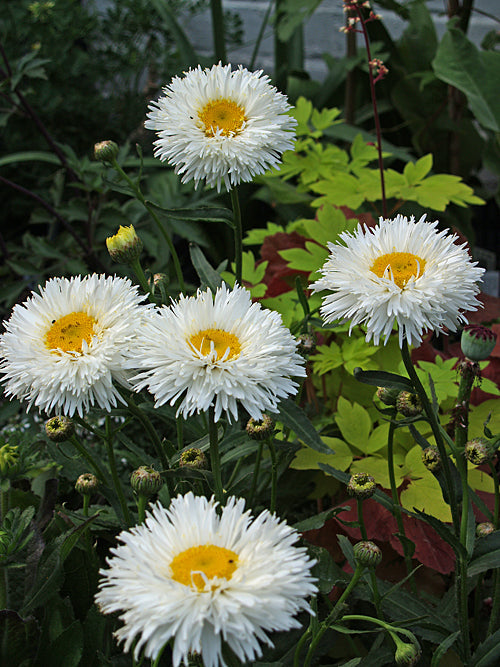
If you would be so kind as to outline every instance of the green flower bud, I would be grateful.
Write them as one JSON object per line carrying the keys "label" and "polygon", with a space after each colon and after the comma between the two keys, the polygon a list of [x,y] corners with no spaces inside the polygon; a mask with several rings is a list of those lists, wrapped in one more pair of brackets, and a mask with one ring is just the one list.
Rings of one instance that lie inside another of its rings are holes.
{"label": "green flower bud", "polygon": [[272,419],[266,414],[264,414],[262,420],[260,421],[251,418],[248,422],[246,426],[246,431],[249,437],[256,440],[263,440],[272,435],[274,431],[275,425]]}
{"label": "green flower bud", "polygon": [[496,333],[484,326],[471,324],[465,327],[462,332],[461,339],[461,348],[464,355],[469,359],[473,361],[481,361],[487,359],[495,347],[497,338]]}
{"label": "green flower bud", "polygon": [[366,567],[375,567],[379,565],[382,559],[382,553],[379,547],[371,541],[360,541],[354,545],[353,549],[356,562]]}
{"label": "green flower bud", "polygon": [[397,398],[400,392],[399,389],[383,387],[378,387],[376,394],[380,401],[386,405],[391,406],[395,406],[396,404]]}
{"label": "green flower bud", "polygon": [[304,333],[297,337],[297,351],[305,357],[307,357],[314,353],[316,349],[316,339],[314,335],[310,333]]}
{"label": "green flower bud", "polygon": [[477,524],[476,529],[476,536],[480,538],[485,537],[493,532],[494,532],[495,528],[493,523],[489,522],[485,522]]}
{"label": "green flower bud", "polygon": [[372,497],[376,490],[376,486],[375,479],[370,475],[361,471],[360,473],[354,473],[351,477],[347,486],[348,493],[358,499],[366,499]]}
{"label": "green flower bud", "polygon": [[400,641],[402,642],[398,642],[395,654],[395,661],[397,665],[402,665],[411,667],[417,664],[421,656],[421,652],[419,647],[412,643],[404,642]]}
{"label": "green flower bud", "polygon": [[94,145],[94,155],[95,159],[104,162],[109,162],[118,156],[119,149],[118,145],[114,142],[109,140],[99,142]]}
{"label": "green flower bud", "polygon": [[487,441],[481,438],[477,438],[467,442],[465,446],[465,457],[474,465],[480,465],[491,460],[495,453],[495,448],[490,445]]}
{"label": "green flower bud", "polygon": [[79,476],[75,484],[75,490],[80,494],[84,496],[94,494],[100,484],[96,476],[91,473],[85,473]]}
{"label": "green flower bud", "polygon": [[422,461],[427,469],[432,472],[437,472],[441,467],[441,457],[437,448],[435,447],[429,446],[422,451]]}
{"label": "green flower bud", "polygon": [[50,440],[57,443],[63,442],[71,438],[76,430],[73,422],[69,417],[63,416],[56,416],[49,419],[45,424],[45,431]]}
{"label": "green flower bud", "polygon": [[136,494],[148,497],[152,496],[160,490],[163,484],[161,474],[152,467],[145,466],[141,466],[131,474],[130,482],[133,490]]}
{"label": "green flower bud", "polygon": [[106,243],[109,254],[114,262],[125,263],[133,263],[140,255],[143,248],[143,244],[141,240],[138,236],[133,225],[126,227],[120,226],[118,232],[113,236],[107,238]]}
{"label": "green flower bud", "polygon": [[19,454],[17,451],[18,447],[5,443],[0,449],[0,473],[1,477],[8,477],[10,474],[15,472],[18,467],[19,461]]}
{"label": "green flower bud", "polygon": [[398,395],[396,402],[397,411],[406,417],[412,417],[421,414],[423,408],[419,395],[406,391],[401,391]]}
{"label": "green flower bud", "polygon": [[187,449],[181,453],[179,463],[181,467],[185,467],[195,469],[208,469],[208,465],[207,458],[201,449],[192,447]]}

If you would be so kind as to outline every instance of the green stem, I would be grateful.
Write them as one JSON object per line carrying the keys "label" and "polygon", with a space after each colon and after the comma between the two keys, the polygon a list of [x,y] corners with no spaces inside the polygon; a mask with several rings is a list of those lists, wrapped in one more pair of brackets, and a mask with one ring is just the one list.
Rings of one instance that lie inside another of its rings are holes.
{"label": "green stem", "polygon": [[325,620],[322,622],[319,630],[312,641],[304,662],[304,667],[309,667],[311,663],[316,648],[325,632],[327,631],[332,621],[337,617],[338,613],[342,608],[344,602],[355,587],[361,577],[364,570],[364,566],[358,563],[351,579],[348,585],[339,599]]}
{"label": "green stem", "polygon": [[500,486],[498,474],[492,462],[490,460],[489,466],[492,477],[494,484],[494,489],[495,501],[493,519],[495,530],[498,530],[499,526],[500,497]]}
{"label": "green stem", "polygon": [[214,481],[215,499],[222,505],[224,504],[224,494],[222,482],[221,471],[220,456],[218,444],[218,432],[217,425],[215,421],[215,410],[213,406],[210,406],[208,412],[208,425],[209,435],[210,451],[211,465]]}
{"label": "green stem", "polygon": [[[226,486],[227,490],[230,490],[235,479],[237,474],[238,473],[244,459],[240,457],[237,461],[235,466],[234,467]],[[250,502],[247,503],[250,504]]]}
{"label": "green stem", "polygon": [[[0,610],[7,609],[8,605],[8,573],[6,567],[0,567]],[[7,633],[7,627],[4,626],[4,632]]]}
{"label": "green stem", "polygon": [[147,505],[148,499],[147,495],[141,494],[137,494],[136,498],[136,502],[138,511],[138,523],[141,524],[145,521],[145,510]]}
{"label": "green stem", "polygon": [[[412,575],[413,569],[410,555],[408,551],[408,547],[405,538],[406,536],[399,497],[397,490],[395,475],[394,456],[394,439],[396,410],[393,411],[389,425],[388,440],[388,469],[392,499],[394,508],[394,514],[397,523],[400,540],[403,550],[407,574]],[[413,594],[418,594],[413,575],[410,579],[410,584]]]}
{"label": "green stem", "polygon": [[96,475],[102,483],[107,484],[108,480],[108,474],[103,470],[99,464],[94,458],[87,450],[78,439],[75,434],[69,440],[77,450],[82,457],[87,461],[94,471]]}
{"label": "green stem", "polygon": [[253,501],[256,490],[262,456],[263,450],[263,441],[259,441],[252,479],[250,492],[248,498],[248,505],[251,506]]}
{"label": "green stem", "polygon": [[233,213],[235,226],[234,235],[235,259],[235,271],[236,283],[241,286],[242,282],[242,227],[241,212],[238,195],[237,188],[232,188],[230,191]]}
{"label": "green stem", "polygon": [[115,455],[114,454],[112,441],[113,435],[109,416],[106,416],[106,435],[105,442],[108,455],[108,459],[115,491],[122,510],[123,516],[128,526],[132,525],[130,513],[126,501],[117,471]]}
{"label": "green stem", "polygon": [[185,292],[186,289],[178,256],[173,243],[169,235],[153,208],[148,203],[144,197],[140,188],[126,173],[117,162],[115,157],[111,162],[112,165],[115,170],[127,183],[134,193],[137,199],[145,208],[155,223],[159,231],[166,241],[169,248],[174,265],[175,272],[180,286],[181,292]]}
{"label": "green stem", "polygon": [[224,18],[222,4],[221,0],[211,0],[212,29],[216,61],[221,61],[224,65],[227,61],[225,39]]}
{"label": "green stem", "polygon": [[137,258],[130,263],[131,267],[133,270],[142,289],[152,303],[156,303],[151,291],[150,285],[149,285],[145,275],[139,258]]}
{"label": "green stem", "polygon": [[277,487],[277,461],[276,450],[274,444],[272,436],[267,439],[267,442],[271,458],[271,491],[270,512],[273,513],[276,511]]}
{"label": "green stem", "polygon": [[[487,637],[497,629],[500,606],[500,569],[498,568],[494,570],[493,579],[493,593],[492,597],[493,601],[489,624],[488,626]],[[488,462],[494,483],[495,503],[493,521],[495,530],[498,530],[499,526],[499,520],[500,498],[498,474],[492,462]]]}
{"label": "green stem", "polygon": [[[383,618],[380,604],[381,599],[377,583],[376,575],[373,569],[370,569],[370,575],[372,586],[373,600],[377,615],[379,618]],[[356,498],[357,506],[358,523],[359,523],[362,541],[368,539],[363,513],[363,500],[360,498]]]}
{"label": "green stem", "polygon": [[183,435],[184,427],[184,420],[182,415],[176,416],[176,423],[177,443],[178,451],[182,451],[184,444],[184,433]]}
{"label": "green stem", "polygon": [[422,402],[423,407],[430,424],[442,462],[442,466],[452,518],[455,531],[458,535],[460,524],[454,486],[452,481],[450,463],[445,447],[441,433],[441,428],[425,390],[417,374],[412,362],[406,338],[403,338],[401,351],[404,364],[409,377],[414,387]]}
{"label": "green stem", "polygon": [[274,0],[269,0],[268,6],[264,16],[262,20],[258,35],[256,40],[250,61],[249,66],[249,70],[253,71],[255,67],[255,63],[258,53],[264,34],[265,30],[269,23],[269,19],[271,12],[273,6]]}

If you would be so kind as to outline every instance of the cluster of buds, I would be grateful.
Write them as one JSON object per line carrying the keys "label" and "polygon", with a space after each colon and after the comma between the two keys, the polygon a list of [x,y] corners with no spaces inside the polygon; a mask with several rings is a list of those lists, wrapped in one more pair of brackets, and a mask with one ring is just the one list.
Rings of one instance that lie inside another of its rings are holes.
{"label": "cluster of buds", "polygon": [[129,264],[135,262],[139,257],[143,248],[143,244],[141,240],[138,236],[133,225],[125,227],[120,226],[116,235],[106,238],[106,244],[109,254],[113,261],[121,263],[125,263]]}
{"label": "cluster of buds", "polygon": [[360,500],[369,498],[373,496],[376,490],[376,486],[375,479],[370,475],[361,471],[360,473],[354,473],[351,477],[347,486],[348,493],[352,496]]}
{"label": "cluster of buds", "polygon": [[249,437],[256,440],[265,440],[273,434],[275,425],[272,419],[265,413],[261,421],[251,418],[246,425],[246,431]]}
{"label": "cluster of buds", "polygon": [[75,429],[73,421],[68,416],[56,416],[49,419],[45,424],[45,430],[46,434],[50,440],[57,443],[61,443],[67,441],[74,435]]}
{"label": "cluster of buds", "polygon": [[465,457],[474,465],[480,465],[489,461],[493,458],[496,452],[496,447],[483,438],[476,438],[467,442],[465,446]]}
{"label": "cluster of buds", "polygon": [[395,655],[395,661],[396,665],[401,666],[413,667],[415,665],[419,662],[421,655],[420,647],[413,643],[400,641],[397,644]]}
{"label": "cluster of buds", "polygon": [[485,537],[494,532],[495,528],[493,523],[489,522],[483,522],[476,525],[476,536],[480,538]]}
{"label": "cluster of buds", "polygon": [[158,492],[161,488],[163,483],[162,481],[161,474],[153,468],[148,466],[141,466],[131,474],[130,482],[133,490],[137,495],[146,497],[147,498]]}
{"label": "cluster of buds", "polygon": [[207,458],[202,450],[194,447],[191,447],[182,452],[180,456],[179,465],[182,467],[194,469],[199,469],[203,470],[208,469],[208,463]]}
{"label": "cluster of buds", "polygon": [[437,448],[430,446],[425,448],[422,452],[422,461],[426,468],[431,472],[437,472],[441,467],[442,462],[441,457]]}
{"label": "cluster of buds", "polygon": [[80,495],[85,496],[89,496],[93,494],[97,489],[99,485],[99,482],[96,476],[91,473],[84,473],[77,478],[75,485],[75,489]]}
{"label": "cluster of buds", "polygon": [[[340,31],[346,33],[354,31],[363,32],[356,27],[359,22],[365,24],[372,21],[381,19],[381,15],[375,13],[372,9],[369,0],[344,0],[343,7],[343,11],[351,14],[347,19],[346,25],[340,28]],[[364,9],[369,11],[367,18],[362,18],[361,11]]]}
{"label": "cluster of buds", "polygon": [[375,543],[365,540],[356,543],[353,548],[354,556],[356,563],[365,567],[375,567],[379,565],[382,559],[382,553],[379,547]]}
{"label": "cluster of buds", "polygon": [[418,395],[408,391],[401,391],[398,395],[396,402],[397,411],[406,417],[413,417],[422,413],[423,407],[419,396]]}
{"label": "cluster of buds", "polygon": [[461,348],[463,353],[468,360],[475,362],[481,361],[487,359],[495,347],[497,338],[496,333],[484,326],[471,324],[464,327],[461,337]]}
{"label": "cluster of buds", "polygon": [[384,387],[377,387],[376,395],[383,404],[390,406],[395,406],[397,399],[399,395],[400,391],[399,389]]}
{"label": "cluster of buds", "polygon": [[368,62],[374,76],[374,84],[385,77],[389,70],[384,64],[382,60],[378,58],[374,58]]}

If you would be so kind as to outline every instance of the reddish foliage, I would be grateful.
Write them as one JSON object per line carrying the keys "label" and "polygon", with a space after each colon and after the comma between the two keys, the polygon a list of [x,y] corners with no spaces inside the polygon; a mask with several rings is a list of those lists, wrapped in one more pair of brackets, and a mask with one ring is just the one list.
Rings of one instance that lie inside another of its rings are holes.
{"label": "reddish foliage", "polygon": [[294,288],[295,277],[299,275],[307,277],[308,272],[298,271],[287,266],[286,260],[279,255],[279,251],[291,248],[305,248],[305,243],[310,240],[296,232],[287,233],[279,232],[270,236],[265,239],[261,249],[261,254],[262,260],[268,261],[263,281],[268,287],[266,294],[266,298],[274,297],[289,291]]}

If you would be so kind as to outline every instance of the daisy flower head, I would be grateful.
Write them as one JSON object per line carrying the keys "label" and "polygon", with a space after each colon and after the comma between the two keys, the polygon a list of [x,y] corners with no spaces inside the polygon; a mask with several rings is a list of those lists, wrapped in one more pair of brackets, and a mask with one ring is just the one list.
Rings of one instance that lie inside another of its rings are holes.
{"label": "daisy flower head", "polygon": [[285,96],[269,83],[269,76],[262,75],[262,71],[251,72],[241,66],[233,71],[230,65],[219,64],[209,68],[190,69],[183,78],[175,77],[164,90],[165,95],[150,104],[145,127],[157,132],[158,138],[155,142],[155,155],[163,161],[168,161],[182,177],[182,183],[193,180],[196,187],[201,180],[220,191],[222,182],[228,191],[240,182],[251,181],[255,175],[263,173],[280,162],[282,153],[294,146],[296,120],[286,113],[290,108]]}
{"label": "daisy flower head", "polygon": [[8,395],[29,401],[28,409],[33,405],[48,413],[53,410],[70,417],[76,412],[81,416],[95,404],[107,410],[116,405],[120,395],[112,380],[126,383],[125,365],[125,353],[132,344],[144,312],[150,308],[140,304],[144,299],[128,279],[94,275],[49,279],[39,293],[33,293],[25,303],[16,305],[9,320],[4,323],[5,331],[0,337],[0,373]]}
{"label": "daisy flower head", "polygon": [[260,641],[272,645],[267,633],[301,627],[295,616],[301,610],[311,611],[306,598],[317,592],[310,570],[314,563],[308,556],[305,548],[295,546],[299,533],[265,509],[256,519],[245,508],[244,500],[230,497],[219,515],[215,500],[189,494],[174,499],[168,510],[157,503],[147,515],[144,523],[120,534],[120,545],[111,550],[112,557],[107,560],[108,568],[100,571],[102,577],[95,600],[103,613],[119,612],[123,625],[116,633],[117,639],[124,642],[124,651],[128,651],[137,639],[134,652],[136,660],[143,648],[146,657],[155,659],[165,644],[172,638],[173,666],[187,665],[189,652],[201,654],[205,667],[226,666],[221,650],[223,640],[243,663],[261,656]]}
{"label": "daisy flower head", "polygon": [[305,376],[304,360],[296,351],[296,341],[282,324],[280,315],[251,302],[250,292],[238,286],[231,290],[224,285],[213,294],[211,290],[201,291],[190,297],[182,296],[170,306],[164,306],[141,328],[141,340],[134,352],[132,364],[143,372],[130,379],[137,392],[146,387],[154,396],[158,407],[166,403],[173,405],[181,398],[177,411],[185,417],[208,410],[214,404],[216,422],[223,412],[238,418],[238,400],[253,418],[261,420],[264,411],[276,412],[279,399],[297,393],[297,384],[290,377]]}
{"label": "daisy flower head", "polygon": [[399,215],[393,220],[380,219],[380,225],[370,228],[359,226],[353,234],[345,232],[340,235],[343,244],[329,244],[330,255],[321,270],[323,277],[311,285],[313,291],[329,290],[329,294],[324,297],[321,313],[327,323],[342,320],[351,320],[351,327],[363,323],[367,328],[366,340],[378,344],[381,336],[387,341],[395,323],[398,327],[400,348],[405,337],[409,344],[420,344],[425,331],[430,330],[438,333],[445,328],[456,332],[459,322],[468,322],[463,312],[476,309],[482,304],[475,298],[479,290],[478,284],[484,271],[471,261],[465,244],[457,245],[458,236],[437,229],[438,221],[427,223],[424,215],[417,221]]}

